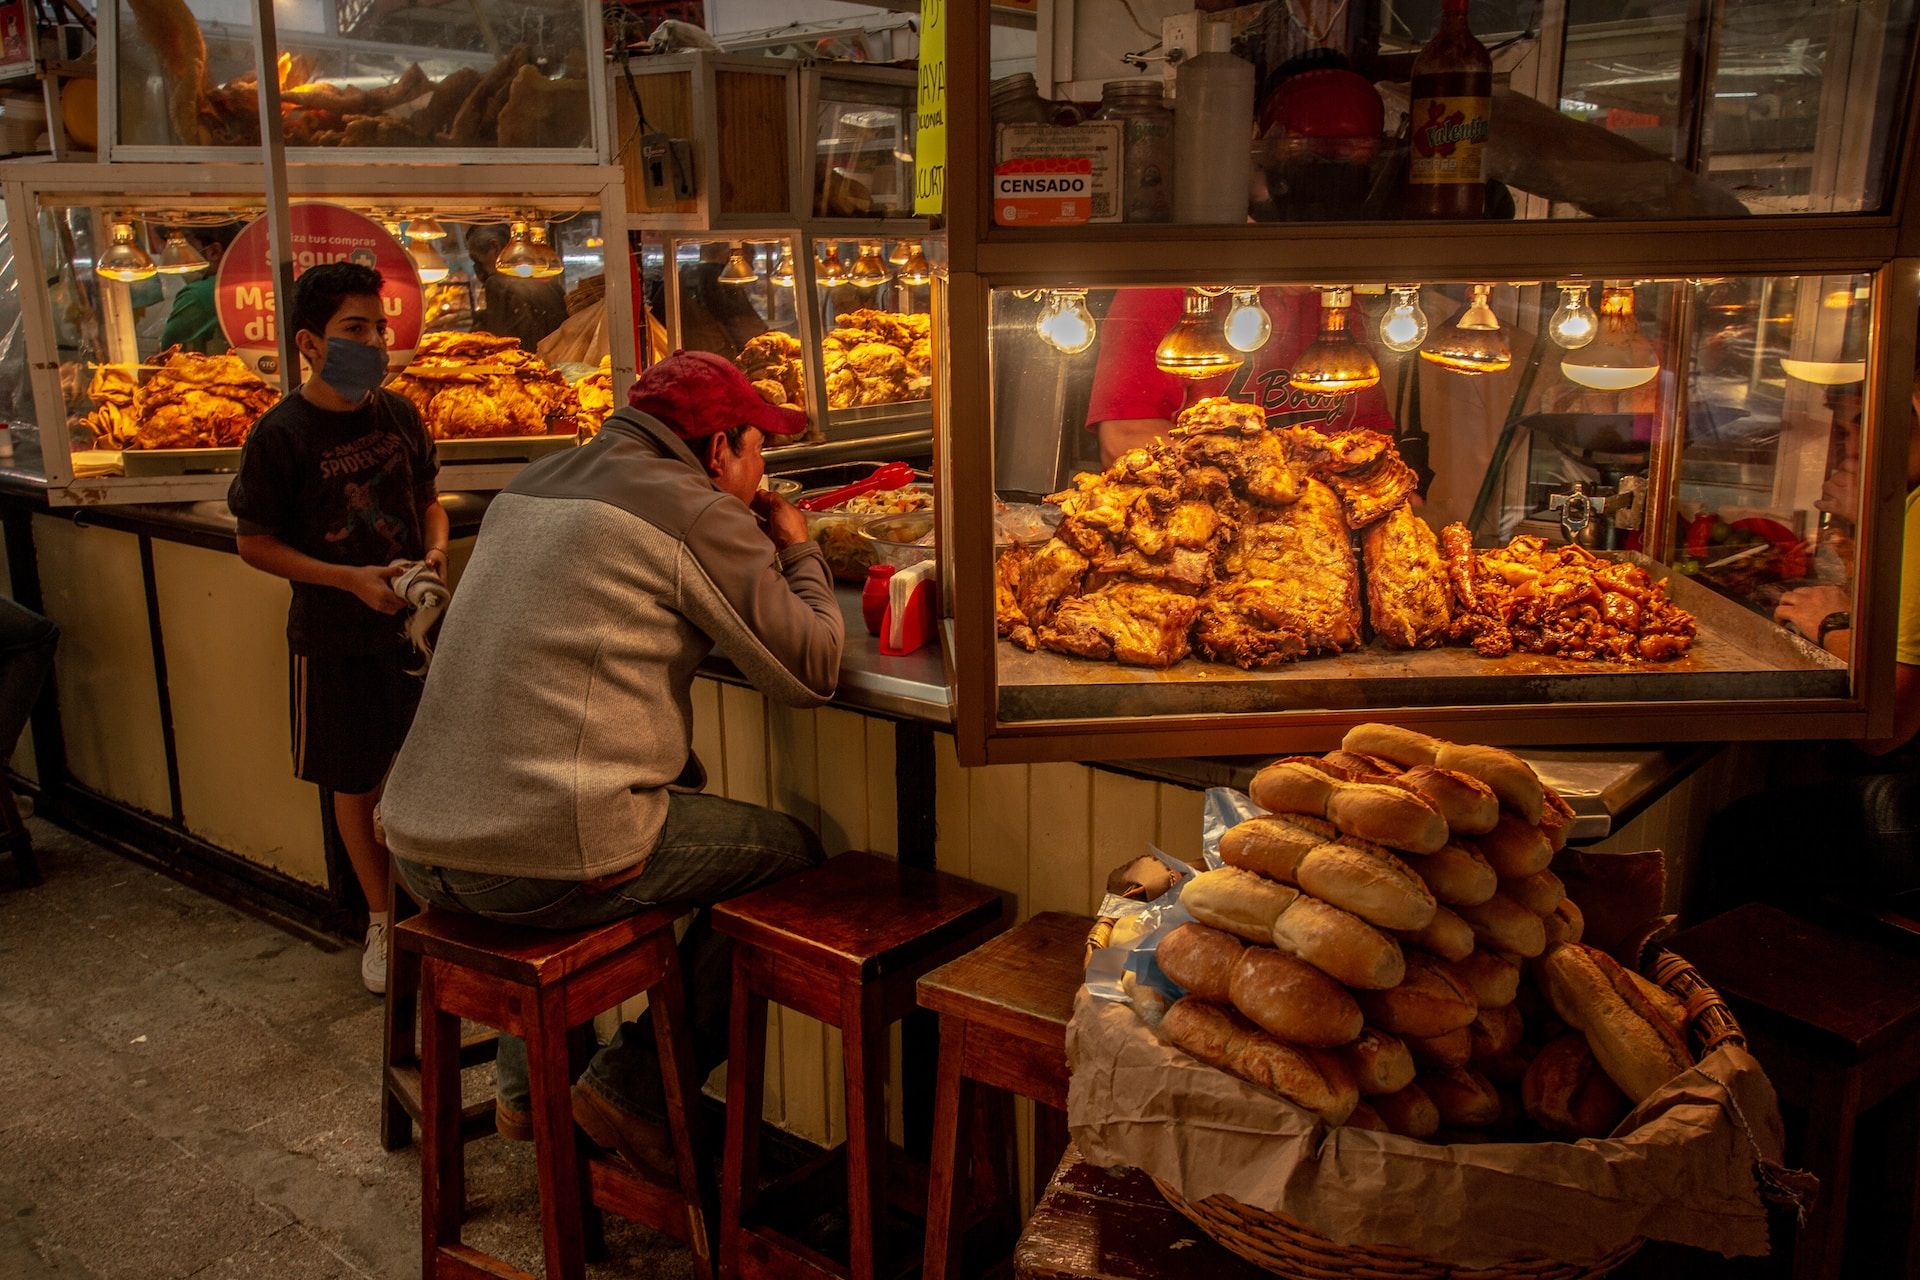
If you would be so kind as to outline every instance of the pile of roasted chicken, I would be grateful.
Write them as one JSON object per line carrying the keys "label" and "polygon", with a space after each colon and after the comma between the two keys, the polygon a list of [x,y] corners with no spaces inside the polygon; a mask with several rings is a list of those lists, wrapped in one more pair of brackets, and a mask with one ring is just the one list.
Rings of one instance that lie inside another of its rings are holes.
{"label": "pile of roasted chicken", "polygon": [[515,338],[476,332],[443,332],[425,336],[409,366],[388,380],[387,386],[414,404],[433,439],[494,438],[576,434],[583,426],[581,396],[559,371],[525,348]]}
{"label": "pile of roasted chicken", "polygon": [[95,371],[87,390],[94,407],[84,420],[93,433],[97,447],[112,449],[165,449],[241,446],[253,423],[280,398],[280,391],[254,374],[237,356],[200,354],[170,347],[143,366],[144,379],[134,367],[102,364]]}
{"label": "pile of roasted chicken", "polygon": [[905,314],[867,309],[837,315],[837,328],[830,331],[823,342],[823,364],[829,408],[838,409],[888,404],[931,396],[931,316],[924,314]]}
{"label": "pile of roasted chicken", "polygon": [[1050,498],[1063,512],[1055,537],[1036,550],[1010,547],[996,565],[999,634],[1022,647],[1152,667],[1167,667],[1190,655],[1251,669],[1363,648],[1367,632],[1392,649],[1421,649],[1466,640],[1487,657],[1523,651],[1577,659],[1666,660],[1686,653],[1695,623],[1642,568],[1521,536],[1504,549],[1475,552],[1465,526],[1450,525],[1439,538],[1409,504],[1418,480],[1384,434],[1360,429],[1326,432],[1309,425],[1270,429],[1259,407],[1211,397],[1183,412],[1169,437],[1122,455],[1104,473],[1078,475],[1071,489]]}
{"label": "pile of roasted chicken", "polygon": [[770,331],[751,338],[736,361],[762,398],[775,405],[804,412],[805,396],[804,362],[801,342],[792,335],[776,331]]}

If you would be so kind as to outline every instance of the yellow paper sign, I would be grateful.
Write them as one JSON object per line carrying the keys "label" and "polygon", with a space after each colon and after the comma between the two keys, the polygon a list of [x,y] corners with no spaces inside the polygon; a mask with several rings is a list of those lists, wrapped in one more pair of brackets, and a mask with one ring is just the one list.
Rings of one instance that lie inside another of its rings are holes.
{"label": "yellow paper sign", "polygon": [[947,143],[945,113],[946,87],[945,0],[922,0],[917,98],[917,128],[915,146],[915,214],[922,216],[938,216],[944,213]]}

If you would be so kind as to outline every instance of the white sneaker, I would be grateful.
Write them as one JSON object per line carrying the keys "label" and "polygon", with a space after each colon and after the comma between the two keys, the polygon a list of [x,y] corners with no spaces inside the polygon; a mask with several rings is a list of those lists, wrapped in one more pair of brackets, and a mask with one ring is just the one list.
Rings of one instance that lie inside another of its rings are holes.
{"label": "white sneaker", "polygon": [[388,926],[381,922],[373,922],[367,929],[361,966],[362,983],[371,994],[385,995],[387,980],[387,966]]}

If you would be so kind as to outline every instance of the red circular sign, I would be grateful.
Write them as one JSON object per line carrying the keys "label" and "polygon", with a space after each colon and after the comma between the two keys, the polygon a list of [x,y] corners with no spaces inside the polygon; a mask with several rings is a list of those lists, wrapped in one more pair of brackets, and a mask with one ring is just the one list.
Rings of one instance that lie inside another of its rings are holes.
{"label": "red circular sign", "polygon": [[[410,255],[378,222],[351,209],[324,202],[298,202],[288,208],[294,278],[313,265],[351,260],[373,267],[384,279],[382,298],[388,324],[389,367],[399,369],[411,359],[422,335],[424,307],[419,275]],[[265,215],[247,224],[220,259],[215,289],[218,320],[235,353],[265,378],[277,378],[278,354],[274,286]]]}

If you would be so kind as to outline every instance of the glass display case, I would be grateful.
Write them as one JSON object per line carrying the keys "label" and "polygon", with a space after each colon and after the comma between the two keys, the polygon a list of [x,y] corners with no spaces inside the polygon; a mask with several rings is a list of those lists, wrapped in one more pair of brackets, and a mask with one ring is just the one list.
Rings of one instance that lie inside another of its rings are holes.
{"label": "glass display case", "polygon": [[[21,295],[25,333],[36,371],[34,391],[52,501],[147,501],[222,496],[251,426],[302,374],[281,368],[264,194],[249,188],[251,169],[216,176],[142,165],[132,192],[101,192],[101,165],[6,168],[10,238],[47,287]],[[297,271],[312,260],[363,259],[385,277],[392,389],[414,403],[437,444],[445,486],[494,488],[522,464],[595,431],[632,373],[625,237],[604,235],[604,200],[618,173],[598,170],[598,190],[475,194],[527,176],[468,169],[460,182],[378,197],[296,195],[284,211]]]}
{"label": "glass display case", "polygon": [[[596,162],[606,154],[599,9],[584,0],[490,0],[462,8],[455,22],[441,9],[350,0],[340,4],[277,5],[274,10],[281,135],[292,159],[364,160]],[[194,0],[170,6],[123,2],[102,7],[102,128],[110,160],[228,159],[261,143],[259,80],[253,49],[254,5],[243,0]]]}
{"label": "glass display case", "polygon": [[647,308],[667,326],[670,347],[717,352],[740,365],[769,401],[804,409],[813,425],[807,444],[900,442],[912,434],[924,441],[930,428],[933,361],[933,283],[944,267],[944,245],[938,237],[844,239],[804,229],[661,236],[646,258]]}
{"label": "glass display case", "polygon": [[803,120],[809,136],[802,137],[812,218],[911,218],[914,212],[914,166],[916,70],[833,62],[806,67],[802,74]]}
{"label": "glass display case", "polygon": [[[1328,748],[1356,721],[1384,718],[1472,741],[1532,743],[1860,737],[1887,731],[1920,271],[1914,234],[1911,10],[1654,8],[1654,21],[1601,38],[1579,6],[1549,7],[1567,26],[1528,32],[1528,5],[1474,4],[1473,27],[1499,46],[1504,13],[1517,34],[1496,64],[1488,171],[1514,200],[1477,218],[1407,225],[1404,174],[1387,162],[1354,205],[1209,231],[1150,225],[1004,226],[995,197],[986,19],[977,14],[948,31],[948,125],[966,161],[948,169],[947,375],[939,391],[940,556],[963,762],[1254,754]],[[1792,127],[1736,156],[1726,119],[1760,120],[1746,93],[1775,94]],[[1003,512],[1036,501],[1059,513],[1051,539],[1026,546],[1002,529]],[[1623,85],[1678,85],[1660,124],[1637,121]],[[1437,4],[1388,6],[1386,31],[1432,33]],[[1270,119],[1325,125],[1334,89],[1314,70],[1316,111]],[[1392,91],[1380,48],[1356,58]],[[1331,164],[1361,153],[1336,148],[1291,156]],[[1767,43],[1790,28],[1804,37],[1791,55]],[[1234,47],[1259,46],[1257,18]]]}

